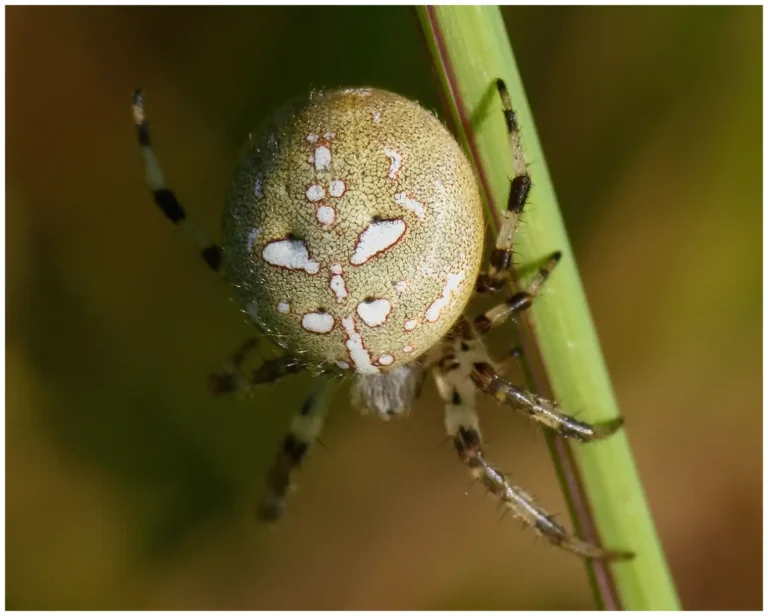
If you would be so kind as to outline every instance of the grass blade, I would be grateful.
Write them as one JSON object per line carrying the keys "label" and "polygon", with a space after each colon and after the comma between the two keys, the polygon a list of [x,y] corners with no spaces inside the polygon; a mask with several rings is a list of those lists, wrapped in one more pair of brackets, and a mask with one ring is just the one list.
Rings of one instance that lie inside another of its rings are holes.
{"label": "grass blade", "polygon": [[[494,82],[497,77],[506,80],[522,133],[522,139],[534,186],[530,198],[537,206],[528,211],[523,229],[516,239],[515,250],[522,265],[536,263],[556,249],[564,255],[543,296],[537,299],[522,330],[533,387],[545,394],[550,389],[565,408],[583,410],[579,417],[592,422],[618,416],[617,406],[536,132],[498,6],[432,6],[417,9],[460,134],[478,170],[491,224],[498,228],[500,213],[504,211],[512,169],[509,145]],[[588,562],[588,566],[599,603],[604,607],[637,610],[673,610],[681,607],[641,485],[625,432],[621,431],[607,440],[575,448],[557,438],[548,438],[577,531],[585,538],[612,548],[633,550],[638,555],[633,561],[618,563]],[[540,361],[545,370],[535,368]]]}

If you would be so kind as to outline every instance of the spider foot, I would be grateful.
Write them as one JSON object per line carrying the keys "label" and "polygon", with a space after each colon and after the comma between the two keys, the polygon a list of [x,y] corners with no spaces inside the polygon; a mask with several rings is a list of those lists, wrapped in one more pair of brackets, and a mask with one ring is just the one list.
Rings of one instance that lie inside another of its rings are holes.
{"label": "spider foot", "polygon": [[621,417],[617,417],[609,420],[592,424],[593,435],[594,440],[602,439],[612,435],[620,429],[624,424],[624,419]]}

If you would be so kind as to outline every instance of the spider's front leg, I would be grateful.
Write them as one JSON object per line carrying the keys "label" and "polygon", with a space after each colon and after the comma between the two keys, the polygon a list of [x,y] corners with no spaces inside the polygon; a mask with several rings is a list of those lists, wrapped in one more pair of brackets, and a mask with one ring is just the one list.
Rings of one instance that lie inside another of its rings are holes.
{"label": "spider's front leg", "polygon": [[[532,182],[527,170],[527,164],[523,153],[521,137],[516,118],[507,89],[503,81],[499,79],[496,83],[501,101],[512,153],[514,176],[510,183],[507,205],[507,210],[504,214],[494,248],[491,252],[488,271],[480,274],[476,282],[476,292],[482,294],[495,293],[505,288],[511,278],[513,252],[512,247],[519,220],[527,202],[529,193],[532,187]],[[560,252],[556,252],[548,257],[546,266],[541,270],[538,278],[541,285],[561,257]],[[533,287],[526,292],[532,296],[526,299],[530,301],[539,288]],[[526,301],[525,293],[519,293],[517,301]]]}
{"label": "spider's front leg", "polygon": [[588,558],[617,559],[632,558],[632,553],[604,549],[573,536],[529,495],[519,487],[511,483],[506,476],[487,462],[482,447],[482,439],[474,403],[477,387],[471,376],[474,365],[489,361],[481,341],[474,337],[469,322],[463,319],[447,338],[443,348],[443,359],[433,369],[438,391],[446,403],[445,416],[446,429],[462,461],[489,492],[526,524],[545,537],[549,542],[575,554]]}
{"label": "spider's front leg", "polygon": [[210,240],[206,234],[188,219],[174,192],[167,187],[162,169],[151,145],[148,122],[145,114],[143,93],[137,89],[133,95],[132,111],[145,168],[146,179],[153,196],[155,203],[170,221],[179,226],[192,242],[198,246],[202,258],[211,269],[219,272],[223,258],[223,252],[220,246]]}
{"label": "spider's front leg", "polygon": [[[615,432],[624,422],[619,418],[593,425],[576,420],[560,412],[555,403],[515,387],[503,379],[488,361],[474,362],[470,375],[476,386],[499,401],[528,414],[533,418],[564,436],[584,441],[589,441],[605,437]],[[499,92],[512,149],[515,177],[511,183],[507,212],[498,236],[496,246],[491,255],[491,268],[478,279],[477,291],[481,293],[499,291],[508,280],[511,264],[511,247],[519,216],[525,205],[531,184],[527,171],[517,122],[505,84],[502,80],[497,80],[496,84]],[[511,295],[503,302],[475,318],[471,328],[467,323],[465,330],[483,335],[506,321],[509,316],[528,309],[561,259],[562,254],[558,251],[551,254],[525,289]]]}

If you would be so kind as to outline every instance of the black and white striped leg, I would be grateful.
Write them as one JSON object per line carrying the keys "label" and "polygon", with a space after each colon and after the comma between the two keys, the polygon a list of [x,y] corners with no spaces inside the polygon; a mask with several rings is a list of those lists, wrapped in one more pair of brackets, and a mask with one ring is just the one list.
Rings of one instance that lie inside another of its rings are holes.
{"label": "black and white striped leg", "polygon": [[280,518],[285,508],[286,495],[291,488],[294,471],[301,465],[312,444],[317,440],[321,431],[328,408],[328,402],[332,389],[331,382],[323,378],[315,377],[313,390],[293,419],[288,433],[285,438],[267,477],[266,491],[259,508],[259,518],[265,522],[274,522]]}
{"label": "black and white striped leg", "polygon": [[525,207],[532,184],[531,179],[527,171],[527,164],[523,152],[521,138],[516,118],[507,89],[503,81],[499,79],[497,84],[512,151],[514,177],[511,181],[506,211],[497,237],[495,246],[490,255],[490,266],[487,272],[481,274],[477,279],[476,288],[477,293],[493,293],[503,288],[510,279],[510,270],[512,266],[512,246],[520,215]]}
{"label": "black and white striped leg", "polygon": [[495,306],[483,314],[475,318],[474,327],[478,334],[482,335],[505,322],[510,315],[526,310],[530,307],[561,258],[561,254],[559,251],[552,254],[538,271],[536,275],[525,290],[512,294],[502,303]]}
{"label": "black and white striped leg", "polygon": [[477,387],[500,402],[531,417],[564,437],[586,442],[602,439],[616,432],[623,424],[622,417],[592,424],[577,420],[561,412],[556,403],[514,386],[499,376],[495,369],[488,362],[475,362],[470,376]]}
{"label": "black and white striped leg", "polygon": [[251,338],[236,351],[221,371],[210,375],[208,381],[209,388],[215,395],[235,393],[247,393],[260,385],[272,383],[286,376],[297,373],[305,369],[305,365],[291,356],[283,356],[276,358],[264,360],[258,368],[246,374],[242,369],[242,364],[248,354],[256,349],[258,342],[257,338]]}
{"label": "black and white striped leg", "polygon": [[505,507],[553,544],[578,555],[588,558],[613,559],[623,559],[632,557],[631,553],[607,550],[584,541],[572,535],[524,491],[510,482],[505,475],[493,467],[486,461],[482,447],[482,438],[474,405],[478,385],[472,377],[476,365],[491,365],[481,341],[473,336],[471,325],[463,319],[446,338],[442,346],[443,360],[438,362],[432,370],[439,393],[446,404],[445,415],[446,429],[455,446],[460,459],[491,494]]}
{"label": "black and white striped leg", "polygon": [[568,551],[583,557],[592,559],[621,560],[631,558],[632,553],[607,550],[584,541],[572,535],[529,495],[524,490],[510,482],[504,474],[490,465],[485,459],[475,411],[469,405],[451,404],[446,407],[446,427],[461,460],[470,470],[473,476],[482,483],[486,490],[498,498],[500,503],[549,542]]}
{"label": "black and white striped leg", "polygon": [[184,233],[198,246],[203,259],[212,270],[219,271],[223,255],[221,247],[211,241],[209,237],[193,223],[186,218],[186,214],[173,191],[167,188],[160,164],[151,146],[149,128],[144,109],[144,96],[140,90],[136,90],[133,95],[133,116],[137,131],[138,139],[144,161],[146,178],[156,204],[169,220],[181,228]]}
{"label": "black and white striped leg", "polygon": [[631,558],[631,553],[607,550],[584,541],[572,535],[543,508],[536,503],[532,497],[519,487],[511,483],[503,473],[493,467],[486,461],[482,448],[482,441],[475,409],[455,391],[451,403],[446,406],[445,419],[446,429],[453,442],[460,459],[469,469],[473,476],[482,483],[486,490],[498,498],[500,503],[551,543],[568,551],[583,557],[616,560]]}

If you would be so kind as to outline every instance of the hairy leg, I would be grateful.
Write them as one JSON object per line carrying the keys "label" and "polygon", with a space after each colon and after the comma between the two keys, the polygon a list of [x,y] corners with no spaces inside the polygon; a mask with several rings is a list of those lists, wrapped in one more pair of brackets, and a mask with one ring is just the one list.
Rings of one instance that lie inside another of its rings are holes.
{"label": "hairy leg", "polygon": [[139,143],[144,161],[146,179],[156,204],[169,220],[181,228],[191,241],[197,245],[206,264],[214,271],[219,271],[223,257],[222,248],[210,240],[207,235],[188,219],[174,192],[166,186],[164,176],[158,160],[151,145],[148,123],[146,119],[144,107],[144,97],[142,91],[136,90],[133,95],[133,115]]}
{"label": "hairy leg", "polygon": [[434,365],[433,372],[439,392],[446,404],[445,415],[446,430],[453,442],[461,461],[467,466],[474,477],[510,511],[551,543],[571,552],[587,558],[620,559],[632,557],[630,553],[606,550],[582,540],[572,535],[529,495],[486,461],[482,446],[482,438],[474,405],[477,386],[471,375],[476,363],[491,365],[481,341],[472,335],[472,327],[465,321],[453,330],[443,345],[443,360]]}
{"label": "hairy leg", "polygon": [[482,335],[504,323],[511,315],[528,309],[531,305],[561,258],[561,252],[554,252],[539,269],[536,275],[524,291],[512,294],[504,301],[474,319],[474,327],[477,332]]}
{"label": "hairy leg", "polygon": [[[500,402],[527,415],[563,436],[585,442],[601,439],[611,435],[623,425],[623,419],[617,418],[604,422],[592,424],[575,419],[562,412],[555,402],[514,386],[503,378],[490,359],[478,336],[477,318],[473,324],[462,316],[441,345],[441,357],[436,363],[438,373],[448,374],[461,369],[461,375],[472,383],[472,395],[478,389],[490,395]],[[515,356],[519,354],[518,350],[514,349]]]}
{"label": "hairy leg", "polygon": [[616,432],[623,425],[623,419],[617,418],[592,424],[577,420],[561,412],[555,402],[516,387],[504,380],[488,362],[477,362],[473,364],[470,376],[475,385],[484,392],[490,395],[500,402],[516,410],[524,413],[564,437],[586,442],[602,439]]}
{"label": "hairy leg", "polygon": [[507,207],[496,240],[495,246],[491,253],[489,270],[478,277],[476,287],[477,293],[493,293],[505,287],[510,278],[512,263],[512,246],[519,219],[527,201],[532,184],[527,168],[527,164],[523,153],[521,139],[516,118],[506,86],[502,80],[497,80],[497,85],[508,132],[512,155],[514,176],[510,183]]}
{"label": "hairy leg", "polygon": [[505,475],[493,467],[486,461],[482,450],[480,434],[477,428],[477,417],[472,407],[451,404],[446,407],[446,426],[461,460],[486,489],[517,517],[554,545],[583,557],[618,560],[632,557],[631,553],[606,550],[573,536],[527,493],[518,486],[514,485]]}
{"label": "hairy leg", "polygon": [[273,464],[268,473],[266,491],[259,508],[259,517],[262,521],[271,522],[278,520],[284,511],[286,496],[291,487],[292,477],[305,458],[311,446],[319,437],[328,408],[328,402],[332,389],[331,381],[316,376],[312,391],[294,418]]}

